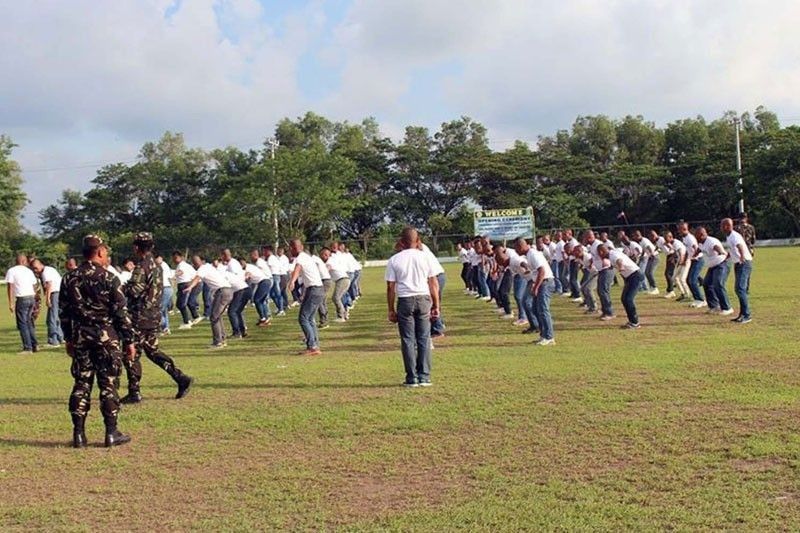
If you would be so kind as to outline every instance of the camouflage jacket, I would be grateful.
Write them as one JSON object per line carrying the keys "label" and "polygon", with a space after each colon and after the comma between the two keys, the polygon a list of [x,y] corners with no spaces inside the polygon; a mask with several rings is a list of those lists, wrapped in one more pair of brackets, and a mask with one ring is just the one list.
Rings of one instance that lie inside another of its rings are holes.
{"label": "camouflage jacket", "polygon": [[152,254],[148,253],[137,262],[130,279],[125,286],[125,291],[131,316],[135,329],[139,331],[159,330],[161,322],[161,306],[163,290],[163,283],[162,270],[155,263]]}
{"label": "camouflage jacket", "polygon": [[125,341],[132,341],[134,333],[119,279],[101,266],[86,261],[75,270],[67,273],[62,279],[59,302],[59,316],[65,339],[76,344],[80,341],[102,343],[105,338],[116,339],[120,337]]}
{"label": "camouflage jacket", "polygon": [[741,234],[745,241],[749,249],[752,251],[755,245],[756,239],[755,227],[748,223],[740,223],[735,227],[735,231]]}

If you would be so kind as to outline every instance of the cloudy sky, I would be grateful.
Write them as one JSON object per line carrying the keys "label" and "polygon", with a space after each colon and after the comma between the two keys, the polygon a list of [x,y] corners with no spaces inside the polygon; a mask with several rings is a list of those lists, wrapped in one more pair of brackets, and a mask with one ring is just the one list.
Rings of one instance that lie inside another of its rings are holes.
{"label": "cloudy sky", "polygon": [[328,1],[250,0],[40,0],[34,1],[0,0],[4,31],[0,32],[0,128],[19,145],[13,154],[23,167],[30,204],[24,222],[36,230],[39,209],[56,200],[63,188],[86,189],[99,163],[133,160],[142,144],[168,130],[183,132],[190,145],[256,147],[269,135],[278,119],[312,110],[337,120],[357,121],[371,115],[379,120],[385,134],[399,139],[406,124],[435,126],[464,114],[485,123],[498,150],[517,138],[527,140],[570,126],[576,115],[604,113],[615,117],[639,113],[661,125],[676,118],[699,115],[715,118],[727,109],[748,110],[762,104],[777,112],[783,122],[800,122],[800,48],[796,39],[800,8],[798,0],[332,0]]}

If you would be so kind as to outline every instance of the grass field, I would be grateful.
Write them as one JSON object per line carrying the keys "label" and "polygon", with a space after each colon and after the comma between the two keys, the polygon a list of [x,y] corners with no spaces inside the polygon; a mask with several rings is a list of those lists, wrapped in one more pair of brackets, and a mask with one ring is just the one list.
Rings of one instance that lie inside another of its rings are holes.
{"label": "grass field", "polygon": [[[462,295],[454,264],[449,270],[444,307],[449,336],[436,343],[432,389],[399,388],[403,375],[396,330],[386,321],[382,269],[366,269],[363,297],[348,324],[336,324],[322,333],[324,356],[313,359],[291,356],[302,347],[295,311],[266,330],[251,327],[251,336],[218,353],[205,351],[211,335],[207,324],[167,337],[162,345],[197,382],[187,399],[174,401],[174,385],[161,370],[144,360],[143,404],[123,408],[119,425],[135,438],[128,447],[102,449],[102,421],[95,396],[88,429],[91,449],[70,449],[71,426],[66,404],[71,385],[66,355],[49,351],[27,357],[15,356],[20,342],[4,304],[0,327],[0,530],[266,530],[273,529],[412,530],[694,529],[800,530],[800,369],[797,308],[800,303],[799,249],[765,249],[758,252],[752,287],[755,322],[742,326],[655,297],[639,296],[642,330],[625,331],[586,317],[564,299],[554,301],[557,347],[533,347],[530,338],[489,312],[489,306]],[[615,287],[615,307],[623,315]]]}

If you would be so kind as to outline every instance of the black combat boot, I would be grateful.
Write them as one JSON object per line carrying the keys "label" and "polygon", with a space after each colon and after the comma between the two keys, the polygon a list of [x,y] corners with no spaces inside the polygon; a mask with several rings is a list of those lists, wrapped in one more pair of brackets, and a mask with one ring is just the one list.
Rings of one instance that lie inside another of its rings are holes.
{"label": "black combat boot", "polygon": [[72,415],[73,425],[73,448],[83,448],[87,446],[87,439],[85,433],[85,417],[80,416],[76,415]]}
{"label": "black combat boot", "polygon": [[116,425],[116,421],[112,422],[107,422],[106,424],[105,447],[111,447],[125,444],[131,441],[131,437],[118,431]]}
{"label": "black combat boot", "polygon": [[125,404],[136,404],[142,402],[142,397],[140,391],[130,391],[127,395],[120,399],[120,403]]}
{"label": "black combat boot", "polygon": [[178,386],[178,391],[175,397],[176,399],[180,399],[184,397],[188,394],[190,388],[193,382],[193,378],[189,376],[184,374],[180,378],[176,379]]}

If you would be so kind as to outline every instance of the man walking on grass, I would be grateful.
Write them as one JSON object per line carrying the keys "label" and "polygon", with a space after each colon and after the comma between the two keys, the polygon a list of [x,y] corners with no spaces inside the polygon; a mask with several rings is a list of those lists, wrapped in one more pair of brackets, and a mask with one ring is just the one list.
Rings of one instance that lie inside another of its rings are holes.
{"label": "man walking on grass", "polygon": [[733,229],[733,221],[729,218],[724,218],[721,223],[721,228],[723,232],[727,237],[727,242],[729,250],[729,256],[734,265],[735,281],[735,292],[740,303],[740,308],[738,317],[732,319],[732,322],[743,324],[751,322],[751,315],[748,296],[753,257],[745,237]]}
{"label": "man walking on grass", "polygon": [[300,308],[298,320],[305,339],[306,349],[298,355],[321,356],[319,336],[316,320],[316,316],[325,296],[325,291],[317,262],[305,251],[302,242],[298,239],[292,239],[290,243],[290,250],[295,259],[295,265],[287,286],[287,291],[292,292],[299,280],[303,282],[304,292]]}
{"label": "man walking on grass", "polygon": [[430,255],[423,252],[417,230],[407,226],[402,232],[398,243],[400,251],[391,257],[386,268],[388,318],[390,322],[397,323],[401,339],[401,346],[406,376],[403,386],[410,387],[431,386],[431,319],[436,319],[439,315],[439,290],[435,266]]}

